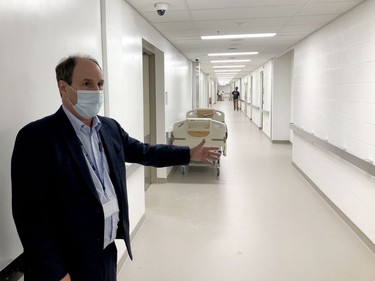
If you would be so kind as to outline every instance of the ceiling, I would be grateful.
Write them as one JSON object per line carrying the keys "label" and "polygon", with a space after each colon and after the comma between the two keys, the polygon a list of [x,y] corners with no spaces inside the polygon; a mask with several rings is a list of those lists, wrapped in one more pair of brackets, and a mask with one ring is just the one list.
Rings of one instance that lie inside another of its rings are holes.
{"label": "ceiling", "polygon": [[[245,66],[236,74],[232,74],[228,81],[232,79],[236,80],[244,76],[270,59],[281,54],[312,33],[363,2],[365,0],[160,0],[127,0],[128,3],[144,17],[165,37],[190,60],[195,61],[199,59],[201,70],[216,80],[225,79],[220,77],[213,67],[227,64],[238,65],[239,63],[211,63],[212,60],[245,59],[251,59],[250,62],[240,63]],[[210,40],[202,40],[201,36],[211,35],[242,34],[247,33],[276,33],[276,36],[268,38]],[[208,53],[247,52],[260,52],[256,55],[209,57]],[[163,2],[169,4],[164,16],[158,16],[153,5],[158,2]]]}

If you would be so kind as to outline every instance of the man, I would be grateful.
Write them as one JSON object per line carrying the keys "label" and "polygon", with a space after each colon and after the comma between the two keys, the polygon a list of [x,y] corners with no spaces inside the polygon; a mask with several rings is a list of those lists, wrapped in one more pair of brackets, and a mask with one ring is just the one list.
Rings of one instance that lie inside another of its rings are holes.
{"label": "man", "polygon": [[232,92],[233,102],[234,106],[234,110],[239,110],[239,106],[238,103],[240,94],[238,90],[238,87],[235,87],[235,91]]}
{"label": "man", "polygon": [[56,68],[56,76],[62,104],[56,113],[31,123],[22,128],[17,136],[13,153],[11,167],[13,216],[24,249],[25,267],[25,281],[52,281],[56,280],[89,281],[116,281],[117,251],[114,242],[115,238],[124,239],[130,257],[132,258],[130,243],[125,161],[160,167],[174,165],[187,164],[190,160],[211,163],[219,159],[220,153],[214,148],[204,147],[204,141],[194,148],[165,145],[150,145],[142,143],[128,135],[114,119],[97,116],[103,101],[103,73],[97,61],[87,56],[72,56],[61,61]]}

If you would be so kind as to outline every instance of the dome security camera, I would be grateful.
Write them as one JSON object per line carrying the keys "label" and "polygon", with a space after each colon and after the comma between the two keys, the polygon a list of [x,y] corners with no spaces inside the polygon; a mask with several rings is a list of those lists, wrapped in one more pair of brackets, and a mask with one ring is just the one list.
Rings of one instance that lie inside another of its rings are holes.
{"label": "dome security camera", "polygon": [[167,3],[159,2],[154,4],[154,8],[155,8],[159,16],[163,16],[168,8],[168,4]]}

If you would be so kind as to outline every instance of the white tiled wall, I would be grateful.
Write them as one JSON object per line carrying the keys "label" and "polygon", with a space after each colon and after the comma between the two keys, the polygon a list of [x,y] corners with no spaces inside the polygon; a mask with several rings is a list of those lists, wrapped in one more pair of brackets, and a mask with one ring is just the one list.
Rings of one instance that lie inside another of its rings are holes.
{"label": "white tiled wall", "polygon": [[375,132],[375,77],[374,73],[375,67],[375,21],[374,17],[375,1],[367,1],[366,3],[336,21],[298,45],[295,50],[294,79],[294,96],[295,102],[294,123],[308,131],[314,131],[316,135],[329,141],[339,147],[346,147],[348,151],[364,159],[370,158],[375,160],[375,138],[371,138]]}
{"label": "white tiled wall", "polygon": [[[367,1],[311,36],[296,46],[294,61],[293,92],[293,122],[308,132],[312,132],[317,136],[363,159],[371,159],[375,161],[375,19],[375,1]],[[374,177],[367,175],[356,168],[337,158],[329,153],[325,152],[294,136],[295,140],[293,144],[293,160],[327,195],[359,228],[375,242],[375,186]]]}

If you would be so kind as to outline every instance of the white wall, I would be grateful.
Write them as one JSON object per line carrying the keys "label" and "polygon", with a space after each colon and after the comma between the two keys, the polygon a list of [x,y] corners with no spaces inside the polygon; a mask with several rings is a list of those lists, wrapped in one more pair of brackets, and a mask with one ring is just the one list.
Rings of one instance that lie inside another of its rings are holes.
{"label": "white wall", "polygon": [[[262,127],[263,132],[270,138],[271,136],[271,118],[272,114],[271,110],[273,74],[273,61],[271,60],[266,63],[253,71],[248,75],[249,87],[248,93],[252,93],[251,107],[251,117],[253,121],[258,128]],[[261,72],[263,72],[263,79],[264,95],[263,99],[265,104],[262,104],[261,79]],[[253,78],[253,82],[252,89],[250,84],[251,80],[251,75]],[[263,108],[266,112],[262,112],[261,108]]]}
{"label": "white wall", "polygon": [[[165,107],[165,124],[157,124],[167,130],[171,129],[174,123],[185,117],[183,113],[192,108],[191,93],[191,63],[141,16],[126,2],[122,0],[106,0],[106,21],[108,65],[110,66],[108,70],[108,79],[110,87],[111,98],[110,101],[111,105],[110,114],[122,123],[129,131],[133,136],[141,138],[144,130],[138,125],[142,123],[139,118],[143,119],[143,112],[139,110],[142,104],[142,39],[144,39],[164,53],[164,62],[165,72],[162,78],[164,82],[164,92],[157,91],[157,100],[162,100],[167,104]],[[168,92],[168,100],[165,99],[165,92]],[[137,116],[137,118],[128,118],[132,116]]]}
{"label": "white wall", "polygon": [[208,108],[209,106],[209,102],[210,90],[209,92],[210,86],[210,77],[206,74],[201,71],[199,73],[199,108]]}
{"label": "white wall", "polygon": [[241,109],[246,115],[248,110],[247,106],[247,102],[249,93],[249,76],[247,75],[241,79],[241,97],[240,95],[241,101]]}
{"label": "white wall", "polygon": [[264,78],[264,93],[263,102],[264,100],[263,109],[263,131],[270,139],[271,137],[271,124],[272,112],[271,103],[272,97],[273,69],[273,59],[265,64],[263,68]]}
{"label": "white wall", "polygon": [[[14,258],[22,252],[11,214],[10,160],[16,134],[21,127],[34,120],[53,113],[57,110],[61,102],[55,78],[54,69],[61,58],[73,53],[82,52],[95,56],[101,63],[102,57],[100,15],[100,8],[99,1],[83,0],[77,2],[73,0],[49,1],[33,0],[35,1],[0,1],[0,28],[1,46],[0,59],[2,66],[0,73],[0,94],[1,98],[0,109],[0,119],[4,121],[0,125],[0,232],[0,269],[6,261]],[[82,10],[91,16],[82,21]]]}
{"label": "white wall", "polygon": [[291,121],[291,91],[292,87],[291,82],[292,71],[293,57],[293,50],[281,56],[274,58],[274,69],[272,97],[272,102],[271,106],[272,112],[272,132],[271,136],[272,140],[283,141],[290,141],[290,130],[289,125]]}
{"label": "white wall", "polygon": [[[192,109],[192,80],[191,78],[192,64],[167,41],[158,39],[164,43],[157,45],[164,46],[160,49],[166,53],[165,66],[166,70],[165,75],[165,80],[166,86],[165,91],[168,91],[168,104],[166,107],[166,128],[169,132],[173,130],[173,124],[186,118],[185,114],[187,111]],[[150,43],[156,44],[156,40]]]}
{"label": "white wall", "polygon": [[[367,1],[303,41],[295,47],[293,86],[293,120],[296,125],[308,132],[312,132],[318,137],[338,147],[347,149],[347,151],[363,159],[370,159],[375,160],[375,27],[375,1]],[[375,243],[375,178],[367,174],[328,152],[316,147],[294,135],[293,139],[293,160],[302,171]]]}
{"label": "white wall", "polygon": [[[156,64],[164,64],[165,73],[156,73],[156,84],[157,118],[157,142],[166,143],[165,131],[171,131],[174,123],[185,118],[185,112],[192,108],[191,85],[191,63],[140,15],[127,2],[120,0],[106,0],[105,4],[106,14],[106,39],[108,62],[108,80],[110,96],[108,102],[111,116],[115,117],[131,135],[139,139],[143,139],[143,109],[142,52],[142,38],[161,51],[164,55],[162,63],[156,54]],[[136,175],[138,187],[129,190],[129,201],[144,196],[143,183],[143,172]],[[144,213],[144,204],[134,205],[131,211],[131,229],[132,231]],[[158,178],[167,178],[168,169],[158,169]]]}
{"label": "white wall", "polygon": [[261,111],[260,109],[262,105],[261,102],[261,89],[260,72],[261,72],[263,68],[262,67],[255,70],[251,73],[251,76],[253,76],[253,80],[252,101],[252,120],[257,127],[262,127]]}
{"label": "white wall", "polygon": [[211,98],[211,102],[209,103],[209,107],[213,107],[213,105],[215,102],[217,98],[217,82],[216,84],[215,80],[211,79],[209,81],[209,98]]}
{"label": "white wall", "polygon": [[[293,51],[291,51],[266,63],[241,79],[242,91],[242,98],[245,99],[245,93],[247,90],[246,107],[246,115],[259,127],[263,126],[264,133],[272,140],[290,140],[290,132],[289,125],[291,121],[291,82],[293,55]],[[262,107],[261,86],[261,74],[262,70],[264,77],[264,98],[263,111],[258,109]],[[243,107],[244,112],[245,107]]]}
{"label": "white wall", "polygon": [[250,74],[247,77],[247,98],[246,103],[247,111],[246,113],[248,118],[251,119],[252,119],[252,112],[253,108],[252,106],[253,84],[252,80],[254,75]]}

